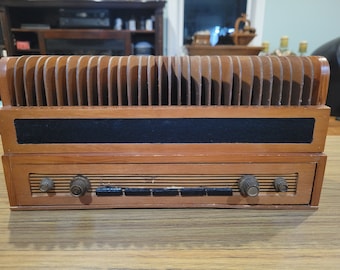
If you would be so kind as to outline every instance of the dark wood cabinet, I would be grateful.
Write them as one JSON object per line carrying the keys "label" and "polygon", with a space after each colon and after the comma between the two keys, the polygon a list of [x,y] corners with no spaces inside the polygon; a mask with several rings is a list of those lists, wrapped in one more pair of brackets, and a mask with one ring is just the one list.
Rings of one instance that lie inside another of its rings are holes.
{"label": "dark wood cabinet", "polygon": [[[95,54],[124,55],[137,54],[136,45],[141,44],[148,47],[148,54],[163,55],[163,11],[166,0],[105,0],[101,1],[91,0],[73,0],[67,1],[33,0],[0,0],[0,16],[3,39],[3,45],[8,55],[47,54]],[[117,20],[122,23],[120,28],[115,27]]]}

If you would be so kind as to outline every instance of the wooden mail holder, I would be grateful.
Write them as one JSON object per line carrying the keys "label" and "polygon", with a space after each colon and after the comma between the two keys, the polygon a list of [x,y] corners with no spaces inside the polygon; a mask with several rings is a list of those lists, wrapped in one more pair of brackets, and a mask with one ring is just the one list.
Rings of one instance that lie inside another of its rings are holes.
{"label": "wooden mail holder", "polygon": [[330,108],[324,105],[328,90],[329,68],[327,61],[322,57],[230,56],[185,56],[181,57],[149,56],[23,56],[4,58],[0,61],[0,82],[3,105],[0,111],[0,126],[4,151],[3,164],[11,209],[167,208],[190,207],[235,208],[316,208],[319,202],[326,161],[324,150]]}

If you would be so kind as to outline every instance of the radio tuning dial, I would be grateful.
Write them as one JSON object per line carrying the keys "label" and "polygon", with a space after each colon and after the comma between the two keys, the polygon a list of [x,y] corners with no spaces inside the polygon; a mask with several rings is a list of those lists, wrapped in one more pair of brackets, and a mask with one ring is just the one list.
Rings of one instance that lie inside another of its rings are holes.
{"label": "radio tuning dial", "polygon": [[286,180],[282,177],[277,177],[274,181],[274,187],[277,192],[287,192],[288,190],[288,184]]}
{"label": "radio tuning dial", "polygon": [[243,175],[239,181],[239,187],[241,195],[245,196],[254,197],[258,196],[259,192],[260,191],[258,182],[255,176],[253,175]]}
{"label": "radio tuning dial", "polygon": [[88,191],[90,187],[90,183],[87,177],[86,177],[82,175],[78,175],[74,177],[70,183],[70,192],[73,196],[77,197],[81,197],[82,196]]}
{"label": "radio tuning dial", "polygon": [[42,179],[40,183],[40,191],[45,192],[47,192],[54,188],[54,181],[50,178],[46,177]]}

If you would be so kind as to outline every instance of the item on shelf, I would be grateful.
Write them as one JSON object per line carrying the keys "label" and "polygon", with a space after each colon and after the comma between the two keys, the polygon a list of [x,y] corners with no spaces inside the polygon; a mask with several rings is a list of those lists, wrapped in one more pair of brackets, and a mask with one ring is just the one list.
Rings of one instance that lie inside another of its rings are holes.
{"label": "item on shelf", "polygon": [[18,41],[17,40],[16,45],[17,50],[30,50],[31,46],[30,48],[30,42],[28,41]]}
{"label": "item on shelf", "polygon": [[48,24],[31,23],[22,23],[20,27],[22,29],[51,29],[50,25]]}
{"label": "item on shelf", "polygon": [[283,56],[295,55],[295,53],[290,50],[288,45],[289,43],[289,37],[287,36],[282,36],[280,40],[280,47],[273,52],[272,55]]}
{"label": "item on shelf", "polygon": [[194,34],[193,39],[193,45],[210,45],[210,31],[206,30],[204,31],[199,31]]}
{"label": "item on shelf", "polygon": [[147,19],[145,22],[145,30],[150,31],[154,30],[153,29],[153,21],[150,17],[150,19]]}
{"label": "item on shelf", "polygon": [[128,29],[131,31],[135,31],[136,29],[136,20],[133,18],[131,18],[128,22]]}
{"label": "item on shelf", "polygon": [[[235,29],[233,33],[231,35],[233,39],[235,45],[248,45],[253,39],[256,35],[256,33],[255,35],[256,29],[252,27],[251,26],[251,21],[246,18],[246,14],[241,14],[241,17],[238,18],[235,23]],[[243,29],[240,29],[240,25],[244,24]]]}
{"label": "item on shelf", "polygon": [[146,21],[144,17],[142,17],[139,21],[139,29],[141,30],[145,30],[145,23]]}
{"label": "item on shelf", "polygon": [[87,27],[103,27],[105,28],[110,27],[110,21],[109,10],[105,9],[87,9],[59,8],[59,23],[60,27],[66,28]]}
{"label": "item on shelf", "polygon": [[301,41],[299,44],[299,50],[300,56],[306,55],[304,54],[307,52],[308,42],[306,41]]}
{"label": "item on shelf", "polygon": [[116,18],[115,21],[114,29],[117,30],[122,30],[123,26],[123,20],[120,18]]}
{"label": "item on shelf", "polygon": [[151,44],[148,42],[142,41],[135,44],[135,54],[138,55],[150,55],[152,54],[152,50],[153,48]]}
{"label": "item on shelf", "polygon": [[263,48],[261,52],[260,53],[261,56],[266,56],[270,54],[269,51],[270,43],[268,41],[264,41],[263,43],[262,41],[262,48]]}
{"label": "item on shelf", "polygon": [[223,34],[222,35],[220,31],[218,38],[217,44],[215,45],[235,45],[233,39],[229,33]]}

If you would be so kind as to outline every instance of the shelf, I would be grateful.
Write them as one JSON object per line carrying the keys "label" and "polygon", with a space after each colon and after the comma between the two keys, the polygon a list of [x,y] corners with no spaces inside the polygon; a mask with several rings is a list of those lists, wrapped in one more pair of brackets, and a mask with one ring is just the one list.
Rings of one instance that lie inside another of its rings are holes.
{"label": "shelf", "polygon": [[240,45],[218,45],[214,46],[206,45],[188,45],[184,47],[187,49],[188,55],[258,55],[259,53],[263,48],[263,47],[248,46]]}
{"label": "shelf", "polygon": [[97,31],[104,32],[119,32],[135,34],[155,34],[155,30],[133,30],[135,31],[127,30],[118,30],[103,28],[87,28],[89,29],[81,28],[56,28],[46,29],[40,28],[42,29],[36,28],[11,28],[12,33],[13,32],[61,32],[59,31],[68,32],[66,31],[75,32],[81,31],[92,32],[99,32]]}
{"label": "shelf", "polygon": [[40,51],[40,49],[36,49],[22,50],[16,49],[16,50],[19,54],[21,51],[22,54],[29,53],[39,53]]}
{"label": "shelf", "polygon": [[[84,46],[88,52],[109,52],[108,47],[113,46],[112,53],[119,53],[123,55],[128,55],[133,54],[132,48],[135,43],[142,41],[149,42],[153,48],[153,54],[158,55],[163,55],[163,10],[166,0],[159,0],[99,1],[78,0],[76,1],[37,1],[19,0],[14,3],[11,1],[1,1],[0,6],[5,13],[3,26],[8,30],[4,31],[6,43],[5,46],[8,50],[8,55],[15,55],[28,52],[40,54],[46,54],[50,52],[50,48],[53,47],[53,52],[57,54],[67,54],[72,53],[71,49]],[[123,27],[126,27],[126,23],[133,17],[137,20],[137,30],[130,31],[126,29],[120,30],[113,30],[116,18],[123,19]],[[152,18],[153,24],[153,30],[138,30],[140,20]],[[32,50],[16,50],[15,41],[28,41]],[[97,19],[95,11],[104,11],[105,19]],[[79,10],[88,14],[86,17],[78,17]],[[84,40],[84,45],[79,41]],[[98,40],[97,44],[92,41]],[[20,27],[25,24],[24,28]],[[64,49],[62,44],[64,41]],[[101,27],[103,25],[108,27]]]}

